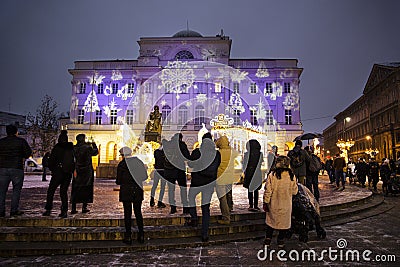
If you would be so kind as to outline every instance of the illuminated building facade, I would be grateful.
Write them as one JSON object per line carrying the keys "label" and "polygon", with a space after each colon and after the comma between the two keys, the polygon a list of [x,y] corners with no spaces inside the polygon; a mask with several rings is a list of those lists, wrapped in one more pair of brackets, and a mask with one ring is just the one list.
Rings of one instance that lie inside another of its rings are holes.
{"label": "illuminated building facade", "polygon": [[361,96],[347,108],[334,117],[336,121],[323,131],[325,151],[329,150],[331,155],[338,153],[337,143],[340,139],[344,141],[354,141],[354,145],[349,149],[349,157],[357,158],[361,157],[368,158],[377,152],[376,157],[379,160],[386,158],[396,159],[400,158],[400,63],[389,63],[387,64],[374,64],[365,87]]}
{"label": "illuminated building facade", "polygon": [[[104,163],[118,158],[117,150],[125,144],[134,146],[143,142],[146,122],[154,106],[158,104],[162,117],[162,137],[167,138],[180,131],[184,134],[184,140],[190,148],[197,142],[199,130],[204,126],[211,131],[210,121],[223,114],[232,121],[231,127],[235,127],[240,131],[248,131],[248,135],[238,134],[247,138],[260,133],[267,137],[262,145],[265,152],[270,145],[278,145],[281,155],[286,145],[303,132],[300,120],[299,85],[302,68],[297,67],[297,59],[236,59],[230,58],[232,40],[222,33],[214,37],[204,37],[195,31],[183,30],[170,37],[142,37],[139,41],[139,57],[135,60],[75,61],[75,68],[68,70],[72,77],[72,93],[70,115],[71,120],[67,127],[71,140],[79,133],[85,133],[100,145],[100,161]],[[242,149],[246,140],[238,140],[236,134],[230,134],[231,142]]]}

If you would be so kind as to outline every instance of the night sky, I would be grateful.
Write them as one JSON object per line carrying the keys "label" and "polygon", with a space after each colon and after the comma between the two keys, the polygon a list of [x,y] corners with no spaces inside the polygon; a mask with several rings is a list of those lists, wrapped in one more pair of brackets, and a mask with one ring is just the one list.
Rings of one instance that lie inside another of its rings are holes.
{"label": "night sky", "polygon": [[204,36],[215,36],[222,29],[232,40],[231,58],[295,58],[299,60],[298,66],[305,69],[300,78],[300,105],[304,131],[320,132],[334,121],[333,117],[361,95],[374,63],[400,62],[400,1],[379,0],[283,1],[250,0],[224,1],[211,0],[185,1],[148,0],[138,1],[119,0],[115,1],[53,0],[1,0],[0,5],[0,25],[1,31],[0,54],[0,67],[1,87],[0,110],[20,114],[35,111],[45,93],[51,96],[59,103],[59,112],[69,112],[71,92],[71,76],[67,70],[74,67],[74,61],[89,60],[137,59],[139,47],[137,43],[140,37],[168,37],[185,28],[188,20],[190,30],[196,30]]}

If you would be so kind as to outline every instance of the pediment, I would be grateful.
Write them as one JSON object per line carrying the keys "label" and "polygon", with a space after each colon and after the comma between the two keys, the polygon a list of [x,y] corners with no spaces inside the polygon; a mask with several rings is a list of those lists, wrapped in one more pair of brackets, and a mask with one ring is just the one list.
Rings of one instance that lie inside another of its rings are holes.
{"label": "pediment", "polygon": [[395,69],[395,67],[387,66],[383,65],[375,64],[374,65],[370,74],[363,92],[365,94],[373,90],[374,87],[382,81],[386,79]]}

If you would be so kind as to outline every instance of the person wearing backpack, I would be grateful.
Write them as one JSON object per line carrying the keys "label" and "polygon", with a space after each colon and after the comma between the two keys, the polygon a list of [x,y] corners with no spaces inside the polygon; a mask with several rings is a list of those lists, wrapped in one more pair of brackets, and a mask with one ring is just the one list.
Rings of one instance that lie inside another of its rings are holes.
{"label": "person wearing backpack", "polygon": [[213,141],[210,133],[206,133],[203,137],[201,146],[192,151],[191,158],[189,165],[193,169],[191,174],[192,178],[188,196],[190,219],[184,224],[188,226],[196,227],[198,223],[198,218],[196,208],[196,196],[201,193],[202,226],[201,233],[201,238],[202,242],[208,242],[209,238],[208,229],[209,231],[210,215],[210,203],[216,184],[218,169],[221,162],[221,156],[220,152],[216,150],[216,147]]}
{"label": "person wearing backpack", "polygon": [[73,143],[68,141],[67,130],[62,130],[58,139],[58,143],[54,147],[51,152],[48,160],[48,164],[52,174],[47,193],[47,197],[46,199],[45,212],[41,215],[46,216],[50,216],[53,205],[53,200],[56,189],[60,186],[61,212],[58,216],[62,218],[67,218],[68,204],[68,188],[71,182],[72,177],[75,167],[75,161],[74,156]]}
{"label": "person wearing backpack", "polygon": [[312,146],[307,146],[306,148],[305,146],[305,150],[309,155],[310,157],[310,161],[307,167],[306,176],[306,185],[308,189],[312,192],[316,200],[319,202],[320,195],[318,187],[318,182],[319,184],[318,178],[319,172],[322,168],[322,164],[318,156],[313,153],[313,151],[314,151]]}
{"label": "person wearing backpack", "polygon": [[288,152],[288,156],[290,159],[290,166],[298,182],[304,185],[305,185],[307,166],[308,165],[310,161],[310,157],[308,153],[302,149],[302,141],[300,140],[296,140],[294,148]]}

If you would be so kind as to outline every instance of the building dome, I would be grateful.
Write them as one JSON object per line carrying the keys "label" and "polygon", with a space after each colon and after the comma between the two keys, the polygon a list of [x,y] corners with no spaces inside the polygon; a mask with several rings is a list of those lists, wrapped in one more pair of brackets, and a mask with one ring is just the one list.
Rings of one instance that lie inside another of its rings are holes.
{"label": "building dome", "polygon": [[173,37],[204,37],[201,34],[195,31],[189,30],[184,30],[180,31],[173,35]]}

